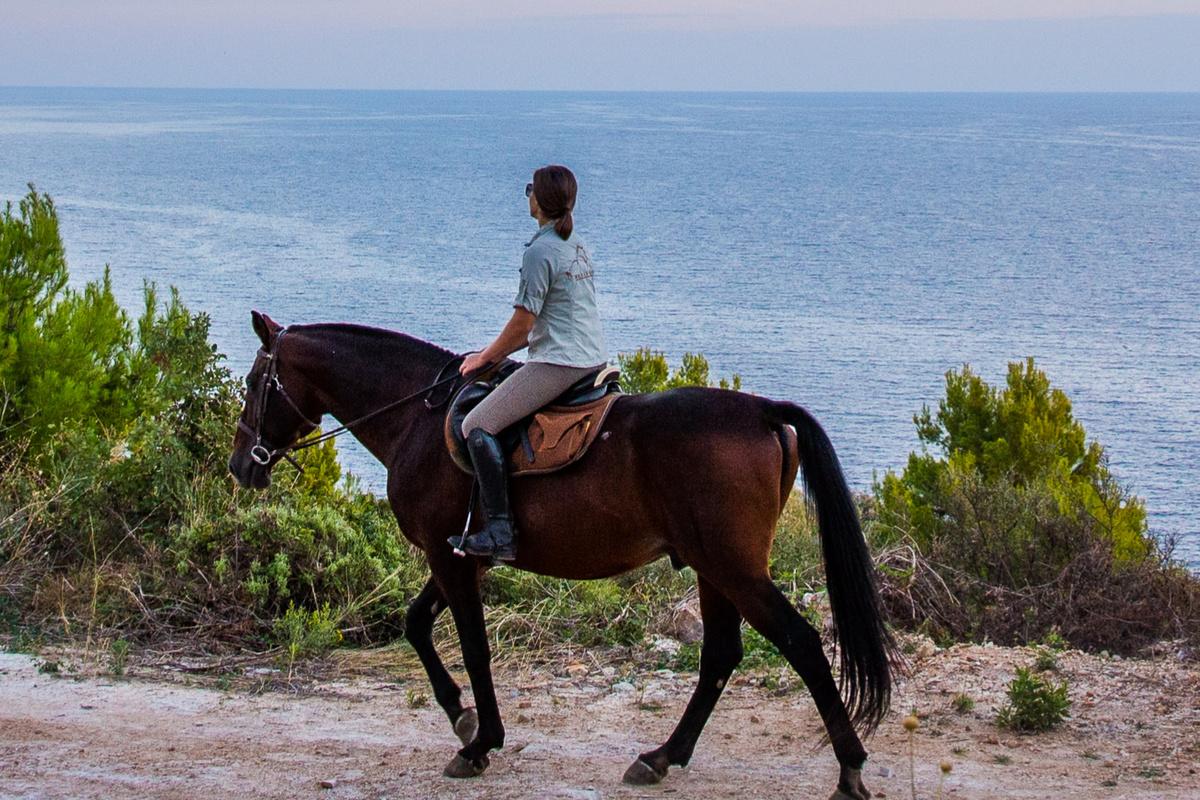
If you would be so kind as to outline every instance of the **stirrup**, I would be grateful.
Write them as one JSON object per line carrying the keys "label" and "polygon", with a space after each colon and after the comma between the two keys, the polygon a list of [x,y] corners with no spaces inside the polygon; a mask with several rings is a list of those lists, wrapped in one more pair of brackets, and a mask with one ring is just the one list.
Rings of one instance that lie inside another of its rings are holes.
{"label": "stirrup", "polygon": [[464,548],[465,541],[468,537],[464,534],[448,537],[447,542],[451,545],[454,555],[461,557],[472,555],[478,557],[490,557],[493,566],[504,565],[515,560],[515,547],[512,543],[506,548],[502,548],[497,552],[495,548],[488,552],[472,552]]}

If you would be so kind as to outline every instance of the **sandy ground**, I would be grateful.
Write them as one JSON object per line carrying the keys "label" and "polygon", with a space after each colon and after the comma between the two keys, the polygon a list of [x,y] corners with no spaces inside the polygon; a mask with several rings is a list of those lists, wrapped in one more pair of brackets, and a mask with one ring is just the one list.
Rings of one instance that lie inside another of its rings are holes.
{"label": "sandy ground", "polygon": [[[765,688],[761,675],[735,677],[704,734],[690,768],[674,770],[657,788],[626,787],[619,780],[629,761],[667,736],[687,701],[695,676],[664,671],[628,674],[594,662],[542,668],[500,668],[496,676],[508,733],[506,746],[482,778],[455,782],[440,775],[458,745],[442,713],[432,704],[421,706],[424,681],[408,659],[382,670],[334,669],[298,689],[264,688],[265,668],[241,669],[231,689],[207,676],[207,687],[162,667],[133,669],[131,678],[56,676],[38,671],[43,657],[0,653],[0,793],[1,797],[170,798],[276,797],[359,798],[827,798],[836,780],[832,751],[817,748],[820,723],[806,692]],[[1060,730],[1021,737],[995,727],[994,716],[1014,667],[1033,662],[1032,650],[969,646],[939,650],[926,643],[896,697],[893,714],[867,746],[872,754],[863,776],[876,797],[911,798],[909,739],[899,723],[901,713],[915,708],[922,721],[913,739],[917,797],[938,797],[941,760],[953,764],[940,796],[963,798],[1200,798],[1200,666],[1167,654],[1151,660],[1121,660],[1070,652],[1059,655],[1059,674],[1072,682],[1073,714]],[[972,711],[958,714],[950,702],[961,691],[977,701]]]}

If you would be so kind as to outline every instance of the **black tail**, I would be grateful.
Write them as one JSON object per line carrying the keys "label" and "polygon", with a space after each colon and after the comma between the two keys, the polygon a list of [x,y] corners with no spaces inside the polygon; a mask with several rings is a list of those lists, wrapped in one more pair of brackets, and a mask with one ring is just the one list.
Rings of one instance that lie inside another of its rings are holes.
{"label": "black tail", "polygon": [[771,415],[796,429],[803,481],[808,502],[816,508],[826,570],[826,581],[835,627],[835,640],[839,645],[839,681],[850,718],[863,735],[869,735],[879,724],[889,708],[892,679],[892,664],[898,660],[895,642],[884,621],[875,581],[873,563],[862,533],[856,509],[832,444],[820,425],[806,409],[792,403],[768,401]]}

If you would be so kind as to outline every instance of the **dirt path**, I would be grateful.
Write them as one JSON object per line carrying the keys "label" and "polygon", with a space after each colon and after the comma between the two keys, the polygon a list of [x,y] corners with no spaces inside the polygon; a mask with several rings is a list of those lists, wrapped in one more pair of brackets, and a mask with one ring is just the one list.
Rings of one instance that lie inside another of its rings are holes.
{"label": "dirt path", "polygon": [[[415,674],[396,684],[374,676],[324,682],[310,693],[226,691],[183,685],[160,673],[154,679],[61,678],[38,672],[38,658],[0,653],[0,797],[173,798],[273,797],[366,798],[827,798],[837,771],[830,750],[814,750],[821,726],[805,692],[771,693],[750,676],[732,681],[687,770],[675,770],[659,788],[628,788],[619,781],[629,761],[667,736],[686,702],[694,676],[659,671],[623,681],[613,668],[503,669],[496,674],[508,731],[507,743],[483,778],[457,783],[439,775],[458,745],[440,711],[431,705],[410,709],[408,692],[425,688]],[[916,708],[923,721],[915,736],[917,795],[936,797],[941,759],[953,763],[942,796],[966,798],[1200,798],[1200,669],[1171,657],[1123,662],[1075,653],[1059,655],[1060,673],[1072,681],[1073,715],[1061,730],[1037,736],[1016,736],[996,728],[993,715],[1015,666],[1032,662],[1032,651],[985,647],[927,648],[895,700],[896,711]],[[910,798],[908,738],[894,713],[867,747],[873,752],[864,775],[876,797]],[[950,702],[961,691],[975,699],[975,709],[960,715]]]}

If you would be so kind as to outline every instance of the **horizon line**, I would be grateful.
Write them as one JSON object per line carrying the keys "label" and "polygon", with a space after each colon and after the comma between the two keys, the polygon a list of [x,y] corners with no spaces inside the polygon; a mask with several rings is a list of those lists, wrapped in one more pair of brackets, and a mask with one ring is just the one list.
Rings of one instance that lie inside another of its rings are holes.
{"label": "horizon line", "polygon": [[374,87],[239,86],[63,84],[0,84],[0,90],[13,89],[123,90],[128,91],[213,91],[384,93],[390,92],[502,94],[511,93],[534,94],[754,94],[773,95],[832,94],[855,95],[915,95],[920,94],[965,95],[1129,95],[1147,94],[1178,95],[1200,94],[1200,89],[982,89],[965,90],[945,89],[665,89],[630,88],[610,89],[478,88],[457,87],[453,88],[409,87],[384,88]]}

